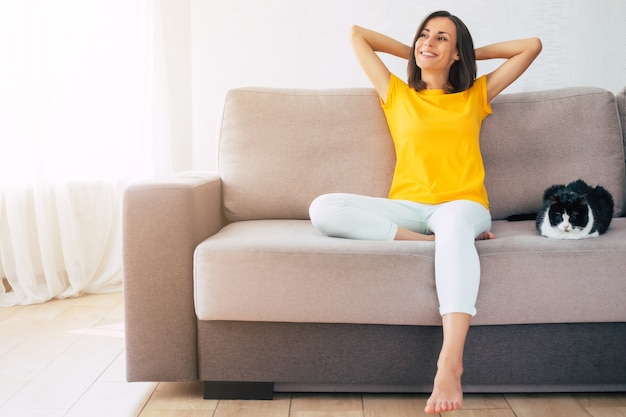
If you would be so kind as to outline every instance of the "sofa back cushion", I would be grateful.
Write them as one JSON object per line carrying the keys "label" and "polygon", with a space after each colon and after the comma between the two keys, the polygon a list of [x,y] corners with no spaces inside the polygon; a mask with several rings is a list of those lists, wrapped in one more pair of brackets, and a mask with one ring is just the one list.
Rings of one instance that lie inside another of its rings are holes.
{"label": "sofa back cushion", "polygon": [[376,196],[387,196],[395,163],[395,154],[385,119],[375,92],[370,89],[313,90],[283,90],[254,88],[231,90],[226,96],[221,127],[219,150],[219,168],[223,183],[223,196],[226,216],[230,221],[260,219],[308,219],[308,207],[316,196],[330,192],[346,192]]}
{"label": "sofa back cushion", "polygon": [[616,204],[615,215],[623,213],[625,179],[624,150],[614,94],[603,89],[587,87],[574,87],[555,90],[500,95],[492,102],[493,114],[484,121],[481,133],[481,146],[485,163],[487,189],[490,197],[492,216],[496,219],[519,213],[535,212],[541,207],[543,192],[548,186],[555,184],[565,184],[580,178],[592,185],[602,185],[612,193]]}
{"label": "sofa back cushion", "polygon": [[[373,89],[302,90],[250,88],[231,90],[225,100],[220,134],[219,167],[222,179],[225,213],[230,221],[274,218],[308,219],[308,206],[317,195],[332,192],[347,192],[375,196],[387,196],[395,162],[395,153],[379,100]],[[537,211],[540,207],[543,192],[549,185],[569,182],[580,178],[593,185],[602,185],[614,195],[617,215],[623,211],[625,186],[624,151],[615,98],[611,92],[595,88],[568,88],[557,90],[499,95],[492,103],[493,113],[483,123],[481,142],[492,215],[497,220],[512,214]]]}

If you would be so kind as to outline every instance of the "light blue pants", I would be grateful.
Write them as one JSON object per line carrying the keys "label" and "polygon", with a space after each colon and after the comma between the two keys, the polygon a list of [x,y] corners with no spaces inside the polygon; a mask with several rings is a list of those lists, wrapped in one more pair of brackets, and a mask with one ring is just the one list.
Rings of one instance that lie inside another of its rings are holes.
{"label": "light blue pants", "polygon": [[364,240],[394,240],[399,226],[423,234],[435,234],[435,267],[436,283],[441,315],[456,312],[466,313],[474,316],[476,312],[475,306],[480,280],[480,265],[474,239],[491,228],[491,217],[489,211],[482,205],[473,201],[461,200],[435,205],[423,204],[407,201],[340,193],[321,195],[313,201],[309,210],[311,221],[318,230],[328,236]]}

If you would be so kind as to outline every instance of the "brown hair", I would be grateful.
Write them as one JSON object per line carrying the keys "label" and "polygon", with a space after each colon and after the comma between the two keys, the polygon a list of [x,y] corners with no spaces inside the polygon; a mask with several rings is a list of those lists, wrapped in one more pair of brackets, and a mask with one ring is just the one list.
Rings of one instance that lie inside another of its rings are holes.
{"label": "brown hair", "polygon": [[[464,91],[470,88],[475,81],[477,72],[475,52],[472,37],[466,25],[457,17],[446,11],[437,11],[426,17],[420,25],[414,38],[412,45],[412,51],[420,35],[429,21],[434,18],[439,17],[444,17],[448,18],[455,24],[457,31],[457,42],[456,46],[459,54],[460,59],[454,63],[450,69],[448,77],[448,85],[445,92],[452,93]],[[407,68],[408,78],[408,84],[417,91],[425,89],[425,83],[421,78],[421,70],[417,65],[414,53],[413,51],[409,57]]]}

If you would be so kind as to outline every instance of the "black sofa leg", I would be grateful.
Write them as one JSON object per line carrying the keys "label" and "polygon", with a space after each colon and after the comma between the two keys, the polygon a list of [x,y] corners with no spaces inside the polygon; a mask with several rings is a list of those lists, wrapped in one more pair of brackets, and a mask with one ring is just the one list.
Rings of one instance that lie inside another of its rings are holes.
{"label": "black sofa leg", "polygon": [[204,399],[248,400],[273,400],[274,383],[270,382],[212,382],[204,381],[203,394]]}

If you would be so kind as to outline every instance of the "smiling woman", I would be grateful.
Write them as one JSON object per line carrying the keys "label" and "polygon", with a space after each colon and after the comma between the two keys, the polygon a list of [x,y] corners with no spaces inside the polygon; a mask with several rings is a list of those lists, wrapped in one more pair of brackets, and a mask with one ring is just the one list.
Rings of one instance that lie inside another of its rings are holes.
{"label": "smiling woman", "polygon": [[[432,393],[424,410],[431,414],[455,410],[461,407],[463,397],[461,384],[464,344],[475,309],[481,272],[474,240],[493,239],[483,163],[480,147],[480,133],[483,120],[492,113],[490,101],[519,77],[539,55],[543,45],[538,38],[504,41],[475,50],[471,35],[463,22],[446,10],[428,14],[418,28],[412,44],[407,45],[386,35],[356,26],[351,31],[352,46],[358,62],[378,93],[395,149],[396,162],[388,199],[361,195],[332,193],[318,196],[310,206],[311,222],[327,236],[369,240],[435,240],[435,279],[443,328],[443,341]],[[390,70],[380,57],[381,52],[408,60],[408,83],[404,82]],[[476,60],[503,58],[503,63],[489,74],[476,78]],[[407,218],[420,220],[407,223]]]}
{"label": "smiling woman", "polygon": [[0,6],[0,52],[3,62],[0,72],[0,248],[0,278],[7,278],[10,293],[0,284],[0,305],[24,304],[42,302],[54,297],[69,297],[85,292],[103,292],[121,289],[120,199],[124,184],[131,180],[152,176],[155,172],[155,160],[167,160],[163,136],[169,134],[158,31],[158,2],[143,0],[128,2],[124,0],[86,2],[73,0],[50,1],[2,2]]}

